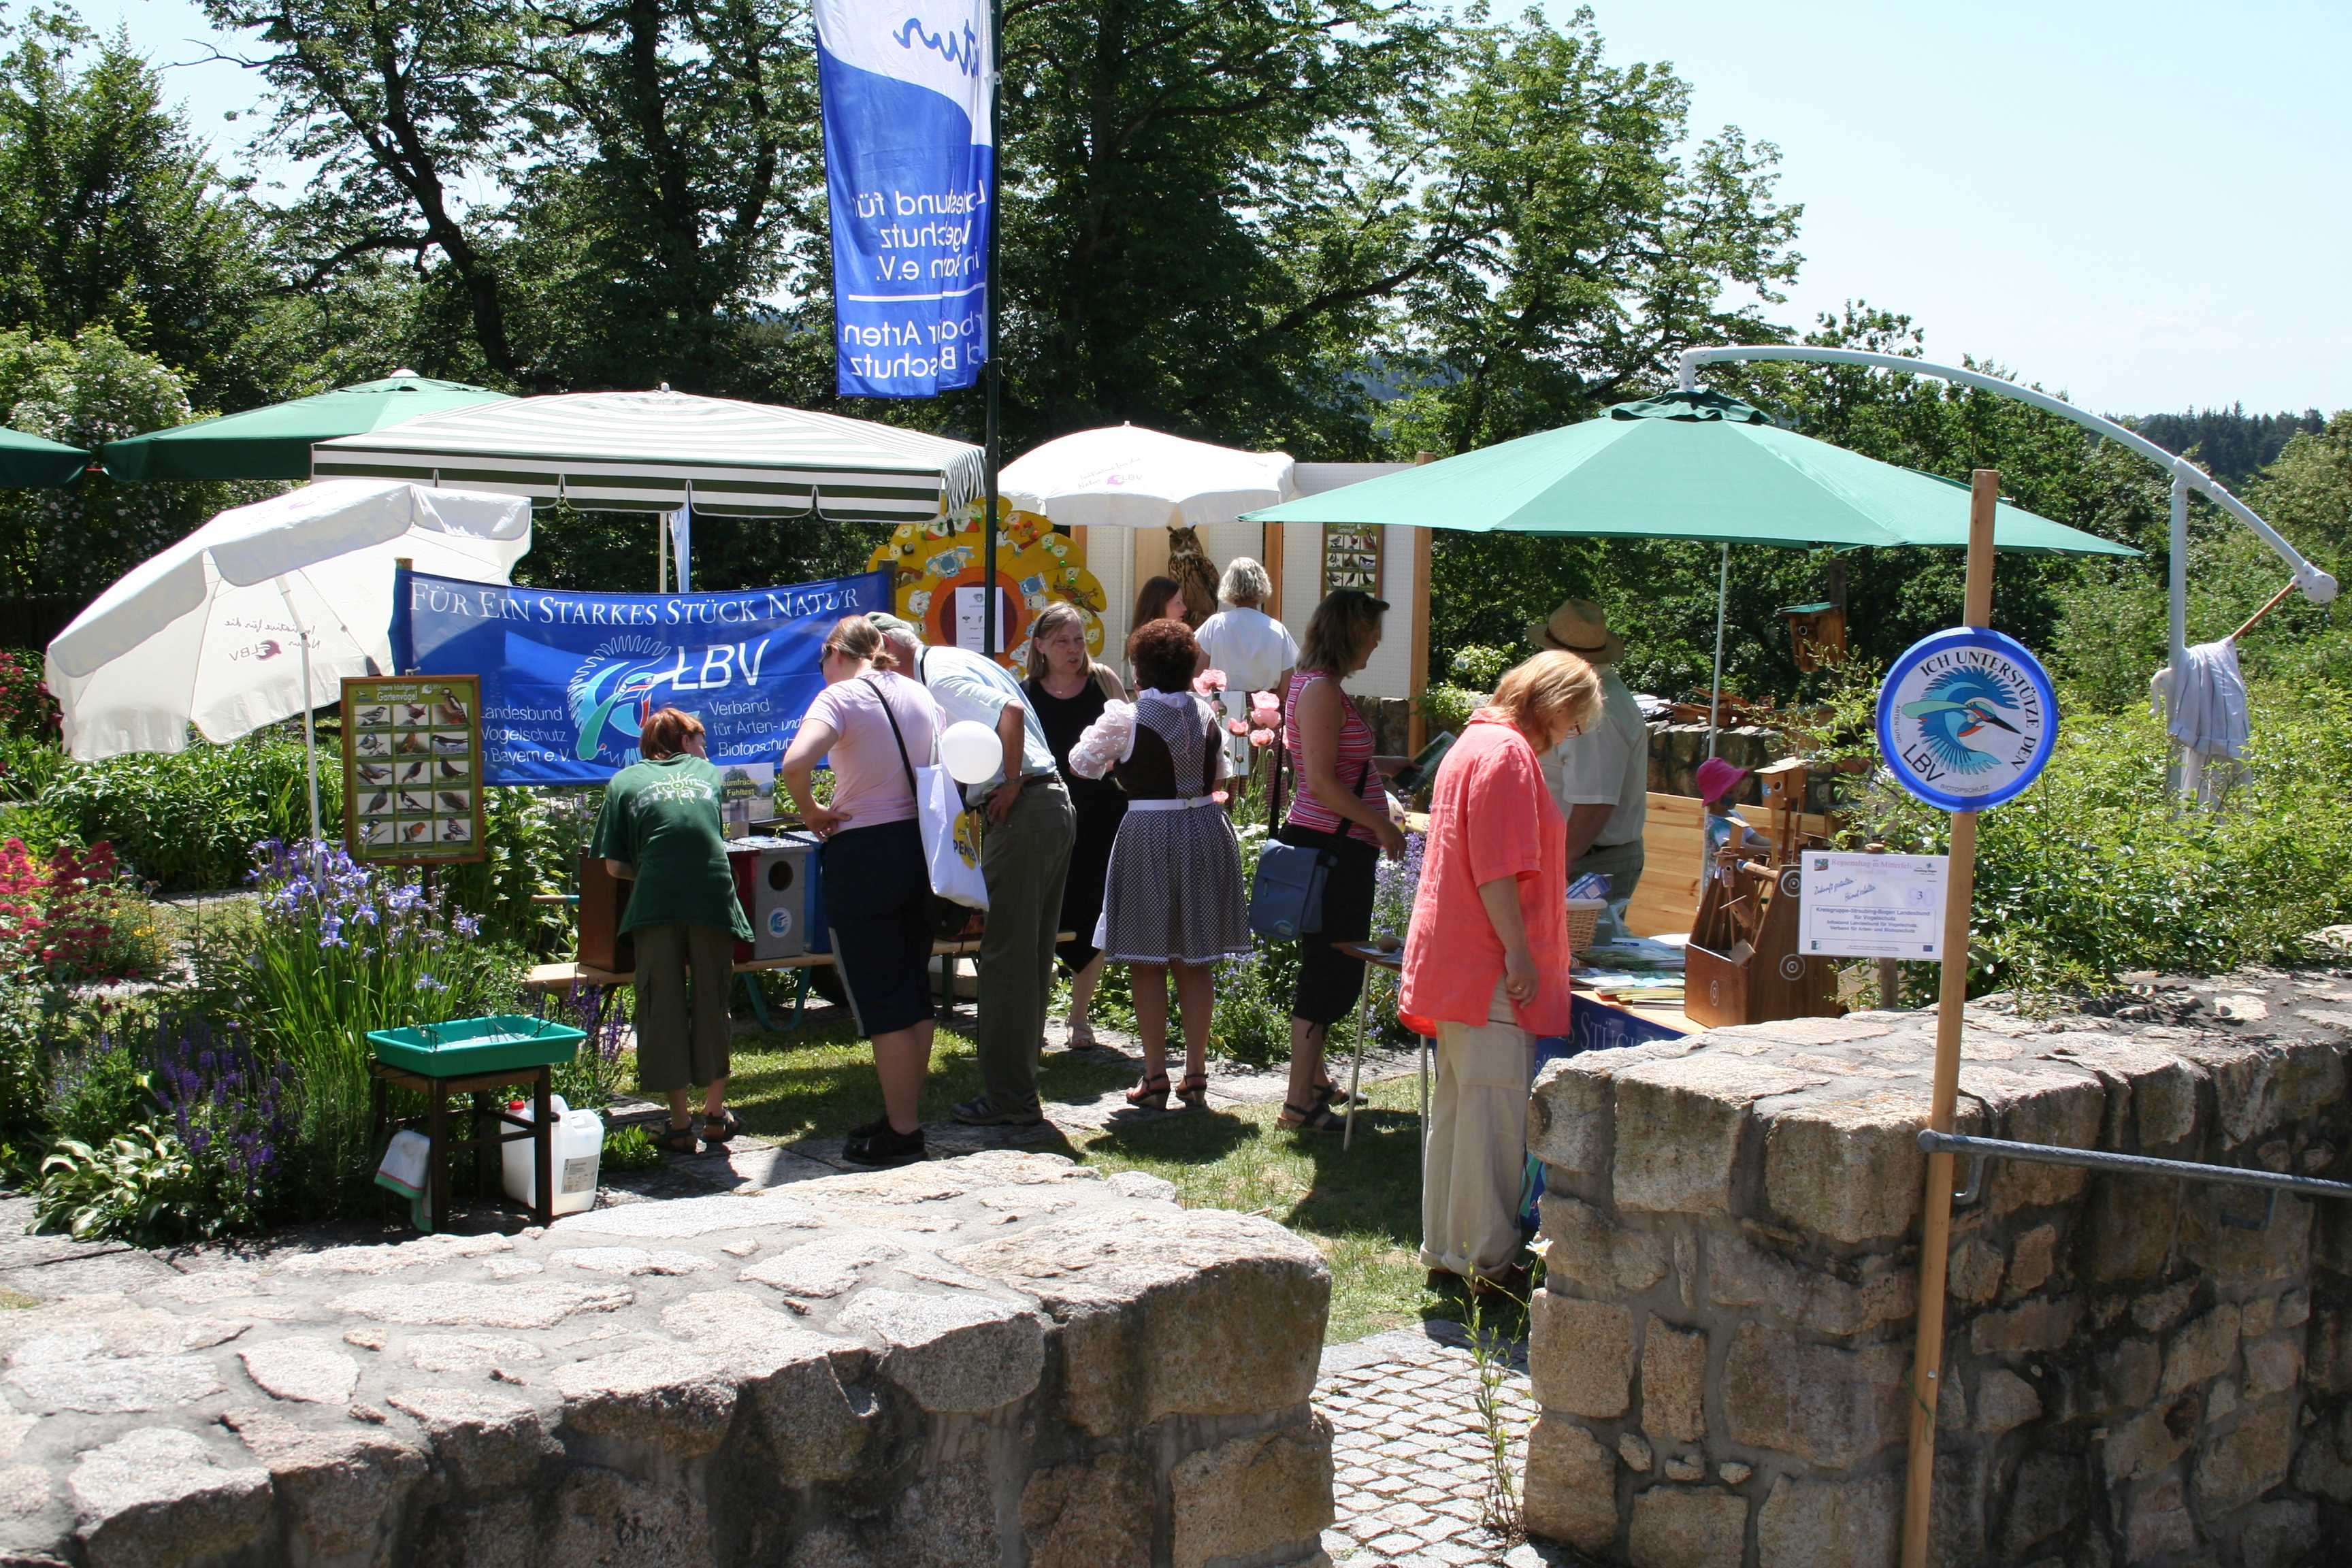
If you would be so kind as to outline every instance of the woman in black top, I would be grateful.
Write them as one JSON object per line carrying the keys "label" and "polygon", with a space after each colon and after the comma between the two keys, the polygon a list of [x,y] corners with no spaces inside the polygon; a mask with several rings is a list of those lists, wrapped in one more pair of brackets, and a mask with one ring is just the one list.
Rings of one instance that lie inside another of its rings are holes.
{"label": "woman in black top", "polygon": [[1076,810],[1076,827],[1058,928],[1075,933],[1072,941],[1058,945],[1057,955],[1072,976],[1072,1000],[1067,1022],[1069,1047],[1078,1050],[1096,1044],[1088,1009],[1104,964],[1094,937],[1101,910],[1111,847],[1126,809],[1126,794],[1109,779],[1088,779],[1071,771],[1068,753],[1081,734],[1102,713],[1106,700],[1125,696],[1117,672],[1090,659],[1083,617],[1075,606],[1056,602],[1042,611],[1032,626],[1024,697],[1040,721]]}

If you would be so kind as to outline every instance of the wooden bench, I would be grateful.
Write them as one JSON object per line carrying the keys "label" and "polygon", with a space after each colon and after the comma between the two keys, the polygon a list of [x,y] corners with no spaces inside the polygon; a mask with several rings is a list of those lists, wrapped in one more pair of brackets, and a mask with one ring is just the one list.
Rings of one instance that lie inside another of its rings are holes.
{"label": "wooden bench", "polygon": [[[526,991],[546,992],[584,987],[595,993],[589,1028],[592,1039],[607,999],[614,989],[634,984],[634,972],[607,971],[573,961],[554,961],[535,965],[527,971],[521,984]],[[754,1014],[763,1028],[773,1028],[764,996],[749,976],[770,972],[792,972],[796,975],[791,1020],[784,1027],[796,1029],[802,1020],[810,970],[835,967],[831,952],[815,952],[789,957],[740,961],[731,965],[733,974],[745,975]],[[931,956],[946,960],[941,986],[951,1000],[956,960],[980,955],[981,938],[935,941]],[[1074,940],[1074,932],[1056,932],[1056,944]]]}

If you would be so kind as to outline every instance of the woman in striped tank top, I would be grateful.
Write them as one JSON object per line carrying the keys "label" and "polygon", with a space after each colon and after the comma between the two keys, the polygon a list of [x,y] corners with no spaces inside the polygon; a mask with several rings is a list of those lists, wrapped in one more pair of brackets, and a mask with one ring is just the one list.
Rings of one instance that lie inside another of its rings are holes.
{"label": "woman in striped tank top", "polygon": [[1328,1030],[1355,1007],[1364,979],[1364,963],[1334,952],[1335,943],[1364,941],[1370,933],[1378,856],[1402,857],[1404,836],[1390,816],[1383,778],[1373,761],[1374,733],[1340,684],[1364,668],[1380,642],[1386,603],[1359,590],[1337,590],[1322,600],[1309,623],[1286,699],[1285,748],[1299,784],[1278,837],[1285,843],[1322,849],[1333,858],[1326,880],[1321,931],[1300,938],[1301,962],[1293,1003],[1290,1079],[1279,1126],[1328,1131],[1345,1125],[1331,1105],[1340,1093],[1324,1066]]}

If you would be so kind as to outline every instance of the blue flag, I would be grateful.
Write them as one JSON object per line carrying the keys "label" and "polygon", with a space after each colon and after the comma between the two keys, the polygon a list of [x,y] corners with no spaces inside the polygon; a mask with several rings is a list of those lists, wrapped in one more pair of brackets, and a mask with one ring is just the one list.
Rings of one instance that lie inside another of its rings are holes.
{"label": "blue flag", "polygon": [[705,724],[709,759],[722,767],[774,763],[824,683],[819,663],[824,637],[839,617],[890,606],[890,575],[875,572],[794,586],[702,594],[601,595],[521,588],[410,573],[404,599],[396,592],[392,634],[396,668],[425,674],[474,673],[481,678],[484,782],[493,784],[599,784],[637,759],[640,716],[652,709],[677,706]]}
{"label": "blue flag", "polygon": [[995,194],[991,98],[993,62],[988,0],[817,0],[814,5],[833,247],[838,392],[845,396],[924,397],[972,384],[987,355],[988,238]]}

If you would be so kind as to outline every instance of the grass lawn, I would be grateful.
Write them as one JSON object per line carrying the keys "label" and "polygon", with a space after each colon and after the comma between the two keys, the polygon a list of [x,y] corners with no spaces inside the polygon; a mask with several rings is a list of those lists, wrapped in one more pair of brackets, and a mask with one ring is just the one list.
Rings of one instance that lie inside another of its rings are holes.
{"label": "grass lawn", "polygon": [[[1068,1156],[1108,1172],[1137,1169],[1172,1182],[1186,1205],[1265,1215],[1315,1243],[1331,1268],[1334,1289],[1327,1339],[1341,1342],[1423,1318],[1463,1319],[1465,1308],[1458,1296],[1429,1291],[1417,1258],[1420,1191],[1414,1082],[1409,1079],[1369,1089],[1370,1108],[1360,1111],[1353,1146],[1343,1153],[1339,1136],[1277,1131],[1276,1105],[1174,1114],[1025,1145]],[[778,1142],[839,1134],[882,1113],[869,1048],[842,1023],[826,1029],[738,1040],[730,1097],[749,1131]],[[925,1121],[947,1121],[951,1104],[981,1091],[971,1041],[942,1026],[922,1105]],[[1128,1068],[1049,1051],[1041,1070],[1046,1098],[1121,1088],[1133,1080]]]}

